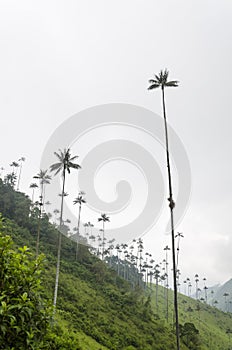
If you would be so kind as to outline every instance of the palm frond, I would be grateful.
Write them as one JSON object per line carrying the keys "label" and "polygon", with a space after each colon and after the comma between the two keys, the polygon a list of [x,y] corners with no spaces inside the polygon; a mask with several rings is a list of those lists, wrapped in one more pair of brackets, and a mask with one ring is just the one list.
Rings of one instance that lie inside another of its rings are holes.
{"label": "palm frond", "polygon": [[76,163],[69,162],[68,167],[69,165],[69,168],[79,169],[82,167],[78,164],[74,164]]}
{"label": "palm frond", "polygon": [[170,87],[178,87],[179,82],[177,81],[170,81],[166,83],[165,86]]}
{"label": "palm frond", "polygon": [[63,161],[64,155],[62,151],[60,150],[59,149],[60,154],[56,152],[54,152],[54,156],[55,154],[56,156],[60,161],[61,163]]}
{"label": "palm frond", "polygon": [[164,72],[163,73],[163,80],[166,81],[167,81],[169,73],[169,71],[165,68]]}
{"label": "palm frond", "polygon": [[155,89],[160,87],[160,84],[155,83],[151,85],[148,87],[148,91],[149,90]]}
{"label": "palm frond", "polygon": [[55,163],[50,166],[50,171],[52,172],[58,170],[60,171],[62,168],[62,163]]}
{"label": "palm frond", "polygon": [[72,162],[78,158],[80,157],[78,156],[74,156],[70,158],[69,161]]}

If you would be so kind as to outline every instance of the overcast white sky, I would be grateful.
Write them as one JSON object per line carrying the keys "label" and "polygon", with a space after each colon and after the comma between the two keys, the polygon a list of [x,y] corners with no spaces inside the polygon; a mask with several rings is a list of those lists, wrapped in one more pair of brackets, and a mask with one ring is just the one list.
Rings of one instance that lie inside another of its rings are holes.
{"label": "overcast white sky", "polygon": [[[232,41],[231,16],[232,4],[230,0],[159,1],[151,0],[142,1],[134,0],[62,1],[58,0],[24,1],[1,0],[0,5],[0,67],[1,163],[8,171],[10,162],[24,155],[27,159],[23,172],[22,187],[26,192],[34,174],[38,172],[42,152],[47,141],[55,129],[70,116],[88,107],[111,102],[121,102],[139,105],[161,114],[160,93],[147,93],[148,80],[153,74],[166,67],[170,70],[170,78],[180,80],[180,88],[167,92],[167,105],[169,122],[184,143],[191,164],[192,174],[192,199],[187,213],[178,230],[183,232],[185,237],[181,244],[181,268],[183,277],[191,277],[196,273],[208,279],[208,284],[223,282],[232,277],[231,264],[232,239],[231,220],[232,201],[231,196],[232,184],[231,148],[232,144],[230,112],[232,108],[231,83]],[[154,229],[145,237],[145,245],[156,255],[168,242],[168,238]]]}

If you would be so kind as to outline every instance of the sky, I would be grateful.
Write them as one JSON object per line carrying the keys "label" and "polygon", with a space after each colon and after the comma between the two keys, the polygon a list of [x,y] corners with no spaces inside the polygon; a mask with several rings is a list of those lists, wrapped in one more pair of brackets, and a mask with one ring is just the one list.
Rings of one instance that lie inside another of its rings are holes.
{"label": "sky", "polygon": [[[232,60],[231,19],[232,3],[228,0],[215,1],[183,0],[141,1],[137,0],[117,1],[108,0],[88,1],[31,1],[1,0],[0,5],[0,42],[1,46],[0,67],[1,165],[9,172],[9,164],[22,156],[26,157],[22,175],[21,189],[28,193],[32,178],[39,170],[43,152],[54,131],[72,116],[90,107],[112,103],[121,103],[135,105],[152,111],[158,115],[162,115],[160,92],[147,92],[148,81],[154,74],[167,67],[170,72],[170,79],[180,81],[179,88],[167,90],[166,95],[168,122],[183,144],[191,167],[191,198],[184,217],[176,230],[184,233],[180,253],[180,267],[183,278],[192,277],[197,273],[202,279],[206,276],[208,285],[224,282],[232,277],[231,265],[232,235],[230,220],[232,203],[231,194],[232,169],[230,156],[232,141],[230,134],[232,123],[229,114],[232,108],[231,87]],[[100,164],[93,182],[102,201],[110,202],[115,199],[115,185],[122,179],[127,179],[131,186],[132,192],[128,207],[119,214],[112,215],[111,228],[126,225],[126,220],[132,221],[143,210],[149,190],[143,175],[131,162]],[[124,138],[149,149],[152,141],[132,130],[106,126],[82,136],[72,147],[82,161],[90,148],[105,142],[109,138]],[[163,249],[167,244],[171,245],[170,236],[165,233],[169,213],[163,204],[160,220],[143,236],[145,246],[159,263],[164,257]],[[159,165],[164,184],[166,180],[165,154],[158,144],[153,155]],[[181,187],[181,181],[177,184],[178,172],[173,163],[174,187],[176,193]],[[87,207],[83,211],[83,220],[97,216]],[[72,180],[67,191],[72,192]]]}

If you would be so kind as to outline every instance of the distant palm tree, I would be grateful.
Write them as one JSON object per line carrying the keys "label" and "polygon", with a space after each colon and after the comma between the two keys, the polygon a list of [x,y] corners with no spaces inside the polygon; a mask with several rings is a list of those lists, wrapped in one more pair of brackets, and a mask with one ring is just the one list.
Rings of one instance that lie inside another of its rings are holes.
{"label": "distant palm tree", "polygon": [[33,204],[34,200],[34,194],[35,188],[38,188],[38,185],[35,183],[31,183],[30,186],[31,189],[32,187],[32,198],[31,199]]}
{"label": "distant palm tree", "polygon": [[102,233],[103,231],[102,245],[103,243],[102,250],[102,261],[104,257],[104,253],[105,239],[105,222],[110,222],[110,218],[106,215],[108,214],[102,213],[100,218],[98,218],[99,223],[101,220],[103,224]]}
{"label": "distant palm tree", "polygon": [[205,294],[205,301],[207,305],[207,303],[208,298],[207,293],[208,287],[206,286],[204,286]]}
{"label": "distant palm tree", "polygon": [[225,310],[227,313],[227,298],[229,295],[229,293],[225,292],[223,295],[223,296],[225,300]]}
{"label": "distant palm tree", "polygon": [[44,199],[44,187],[45,185],[50,183],[51,177],[51,176],[47,174],[48,170],[40,170],[40,172],[32,178],[38,179],[40,183],[40,193],[39,210],[38,225],[37,232],[36,251],[36,256],[38,256],[39,252],[40,231],[41,225],[42,210]]}
{"label": "distant palm tree", "polygon": [[186,296],[186,285],[187,281],[185,280],[183,281],[184,285],[184,293]]}
{"label": "distant palm tree", "polygon": [[158,281],[160,277],[160,269],[159,271],[160,265],[158,264],[155,265],[154,275],[156,283],[156,310],[158,314]]}
{"label": "distant palm tree", "polygon": [[167,246],[164,249],[166,253],[165,266],[166,282],[166,318],[168,322],[169,312],[168,308],[169,302],[169,297],[168,299],[169,295],[168,290],[169,286],[168,275],[168,252],[170,249],[167,244]]}
{"label": "distant palm tree", "polygon": [[14,182],[12,181],[11,185],[14,187],[16,183],[17,177],[17,170],[15,170],[19,167],[19,163],[18,163],[15,161],[13,161],[10,165],[12,168],[12,179],[14,176]]}
{"label": "distant palm tree", "polygon": [[199,277],[198,279],[199,275],[197,274],[195,274],[195,278],[196,288],[196,299],[198,299],[198,287]]}
{"label": "distant palm tree", "polygon": [[66,173],[70,174],[72,168],[77,170],[81,168],[82,167],[78,164],[74,163],[78,157],[79,156],[74,156],[72,157],[70,153],[70,149],[64,149],[63,151],[59,150],[59,153],[55,152],[54,153],[57,158],[58,158],[58,162],[51,165],[50,168],[51,172],[55,172],[55,176],[59,173],[61,173],[63,181],[62,188],[61,202],[60,217],[59,229],[58,240],[57,264],[56,273],[55,287],[54,292],[54,300],[53,304],[55,308],[56,306],[58,289],[59,281],[60,263],[61,249],[61,239],[62,235],[60,231],[63,224],[63,209],[64,199],[65,187]]}
{"label": "distant palm tree", "polygon": [[166,112],[165,101],[165,96],[164,91],[166,87],[178,87],[178,81],[168,81],[168,77],[169,73],[167,69],[163,71],[161,70],[159,74],[155,75],[155,79],[148,80],[151,85],[147,89],[150,90],[161,88],[162,94],[162,100],[163,112],[165,132],[166,150],[167,165],[168,173],[169,196],[168,200],[169,202],[171,221],[172,248],[173,272],[174,294],[174,302],[176,330],[176,338],[177,350],[181,349],[180,348],[179,330],[178,307],[177,289],[176,268],[175,245],[174,222],[173,211],[175,204],[173,199],[172,186],[171,171],[170,166],[169,151],[168,132]]}
{"label": "distant palm tree", "polygon": [[17,161],[13,161],[10,165],[12,168],[12,174],[13,172],[16,176],[17,175],[15,169],[16,167],[16,170],[19,166],[19,163],[15,162]]}
{"label": "distant palm tree", "polygon": [[56,220],[59,221],[59,217],[58,219],[57,216],[60,212],[58,209],[54,209],[53,214],[54,212],[55,218],[54,224],[56,225]]}
{"label": "distant palm tree", "polygon": [[77,204],[79,205],[78,220],[78,224],[77,228],[78,228],[77,234],[76,249],[76,258],[77,260],[78,250],[78,239],[80,232],[80,219],[82,204],[85,204],[86,203],[86,199],[84,198],[85,192],[81,191],[78,193],[78,197],[73,201],[74,205]]}
{"label": "distant palm tree", "polygon": [[178,268],[179,259],[180,243],[180,239],[184,237],[184,235],[182,233],[178,232],[176,233],[178,234],[174,237],[178,239],[177,244],[177,252],[176,267]]}
{"label": "distant palm tree", "polygon": [[26,157],[22,157],[18,160],[20,164],[18,165],[20,165],[20,169],[18,179],[17,188],[17,192],[19,189],[19,188],[21,177],[22,169],[23,161],[24,163],[26,159],[24,158]]}

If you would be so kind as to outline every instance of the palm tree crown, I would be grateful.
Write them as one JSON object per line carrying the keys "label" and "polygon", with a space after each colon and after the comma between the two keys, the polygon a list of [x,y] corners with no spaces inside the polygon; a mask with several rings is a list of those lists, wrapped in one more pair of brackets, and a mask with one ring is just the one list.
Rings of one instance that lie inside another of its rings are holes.
{"label": "palm tree crown", "polygon": [[71,157],[70,150],[71,149],[64,149],[64,151],[59,150],[59,153],[55,152],[54,153],[58,159],[60,161],[49,166],[52,173],[54,170],[55,174],[53,175],[57,175],[61,170],[62,172],[63,177],[66,171],[69,173],[71,168],[75,169],[79,169],[82,167],[78,164],[75,164],[74,162],[78,157],[79,156],[75,156]]}
{"label": "palm tree crown", "polygon": [[85,194],[82,190],[80,193],[79,191],[78,197],[72,202],[75,204],[79,204],[80,206],[85,203],[86,203],[86,199],[84,197]]}
{"label": "palm tree crown", "polygon": [[168,81],[168,78],[169,72],[166,68],[164,71],[162,69],[158,75],[155,75],[155,79],[150,79],[149,82],[151,84],[148,88],[148,90],[156,89],[157,88],[161,87],[162,91],[164,88],[165,87],[178,87],[178,81]]}
{"label": "palm tree crown", "polygon": [[99,218],[98,217],[98,221],[109,222],[110,220],[111,219],[107,216],[108,215],[104,213],[100,215],[102,216]]}
{"label": "palm tree crown", "polygon": [[40,172],[32,178],[38,179],[40,180],[40,184],[42,185],[47,184],[49,184],[51,179],[51,176],[47,174],[48,170],[40,170]]}

